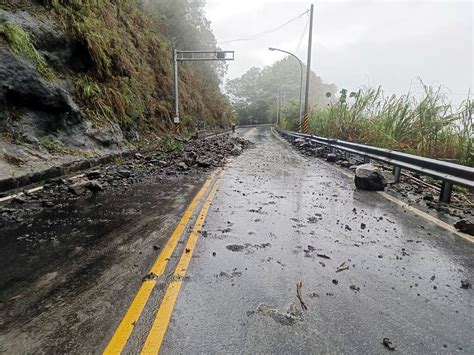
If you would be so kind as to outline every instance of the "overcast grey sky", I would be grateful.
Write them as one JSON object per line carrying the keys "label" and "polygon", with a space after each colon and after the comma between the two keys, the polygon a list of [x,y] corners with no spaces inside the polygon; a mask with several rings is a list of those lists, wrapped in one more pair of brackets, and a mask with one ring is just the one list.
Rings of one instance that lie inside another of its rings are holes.
{"label": "overcast grey sky", "polygon": [[[313,32],[313,56],[312,69],[328,83],[335,83],[339,88],[356,89],[363,85],[382,85],[386,93],[405,93],[411,86],[413,91],[419,90],[419,85],[415,83],[418,75],[428,84],[441,84],[451,91],[452,100],[457,102],[466,97],[469,88],[474,88],[474,36],[473,32],[474,0],[460,1],[449,0],[441,1],[364,1],[356,0],[334,1],[315,1],[315,26]],[[310,2],[295,1],[249,0],[207,0],[206,12],[218,42],[226,41],[249,36],[276,27],[297,16],[309,8]],[[252,66],[262,67],[283,58],[284,54],[267,51],[270,46],[294,52],[306,62],[307,34],[297,48],[309,16],[305,15],[278,31],[251,41],[243,41],[221,44],[222,49],[235,50],[236,62],[229,62],[228,79],[240,76]]]}

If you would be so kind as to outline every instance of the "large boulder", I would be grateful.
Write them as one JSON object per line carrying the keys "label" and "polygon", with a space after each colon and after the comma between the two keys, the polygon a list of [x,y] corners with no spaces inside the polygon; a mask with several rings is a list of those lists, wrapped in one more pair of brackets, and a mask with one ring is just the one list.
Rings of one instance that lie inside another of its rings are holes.
{"label": "large boulder", "polygon": [[355,177],[354,181],[357,189],[363,190],[378,191],[383,191],[387,184],[385,179],[382,173],[378,168],[371,164],[365,164],[358,166],[355,173]]}

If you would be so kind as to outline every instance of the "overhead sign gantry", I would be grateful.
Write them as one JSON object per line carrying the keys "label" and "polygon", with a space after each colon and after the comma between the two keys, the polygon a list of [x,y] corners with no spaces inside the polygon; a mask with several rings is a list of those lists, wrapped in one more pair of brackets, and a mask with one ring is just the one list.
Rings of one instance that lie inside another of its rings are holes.
{"label": "overhead sign gantry", "polygon": [[220,51],[198,50],[184,50],[182,51],[174,49],[173,53],[174,71],[174,78],[175,100],[175,113],[174,122],[176,126],[177,130],[179,130],[180,117],[179,104],[179,85],[178,66],[178,62],[183,61],[225,61],[234,60],[234,51]]}

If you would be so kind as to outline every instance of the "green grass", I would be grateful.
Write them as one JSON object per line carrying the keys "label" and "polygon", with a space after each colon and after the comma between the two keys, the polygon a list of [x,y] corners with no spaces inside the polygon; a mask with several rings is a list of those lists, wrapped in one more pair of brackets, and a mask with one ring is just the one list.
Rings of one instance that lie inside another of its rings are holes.
{"label": "green grass", "polygon": [[[441,88],[429,86],[420,81],[423,91],[422,95],[414,95],[410,93],[399,96],[394,95],[385,96],[381,88],[364,88],[356,92],[348,94],[346,90],[341,90],[339,98],[331,102],[327,107],[314,109],[310,116],[310,125],[312,133],[317,135],[351,141],[385,148],[401,150],[410,153],[440,159],[455,159],[466,165],[474,166],[474,101],[468,93],[466,100],[456,107],[452,105]],[[295,112],[289,112],[283,121],[283,125],[291,129],[295,129]]]}
{"label": "green grass", "polygon": [[18,26],[10,22],[7,21],[0,24],[0,36],[4,38],[12,52],[20,55],[28,59],[34,63],[39,73],[48,80],[52,80],[55,76],[53,71],[47,64],[44,58],[36,49],[31,38],[30,34]]}
{"label": "green grass", "polygon": [[[61,72],[61,76],[74,83],[76,93],[75,98],[88,120],[98,127],[118,125],[123,129],[136,129],[142,138],[151,138],[173,130],[174,105],[172,51],[175,45],[174,40],[177,35],[190,35],[179,27],[174,27],[175,21],[181,21],[185,28],[196,35],[202,31],[188,24],[189,20],[183,16],[178,19],[166,18],[170,25],[163,24],[164,16],[158,2],[145,2],[141,0],[42,0],[44,14],[55,21],[71,42],[75,42],[85,51],[80,55],[89,57],[87,71],[82,73]],[[219,90],[219,83],[208,79],[216,73],[201,70],[202,64],[182,65],[180,69],[181,111],[192,118],[182,123],[183,132],[189,130],[198,122],[205,121],[209,127],[214,127],[233,118],[232,107]],[[13,52],[18,53],[31,60],[45,77],[53,79],[53,71],[48,67],[44,57],[35,48],[33,38],[28,32],[11,23],[0,23],[0,42],[4,38]],[[31,0],[15,2],[15,9],[30,11]],[[177,11],[190,8],[190,2],[170,2]],[[173,29],[176,33],[168,31],[168,27]]]}
{"label": "green grass", "polygon": [[[42,0],[52,13],[70,38],[84,44],[93,65],[88,72],[79,76],[75,81],[77,93],[86,109],[89,119],[94,122],[118,122],[122,128],[135,127],[144,136],[173,129],[173,78],[172,55],[173,43],[163,34],[160,14],[154,5],[145,6],[140,0],[117,1],[113,0],[94,1],[76,0]],[[206,120],[211,127],[215,117],[224,120],[232,116],[231,105],[223,100],[220,92],[215,93],[218,86],[203,85],[204,77],[197,75],[197,66],[183,66],[180,71],[185,85],[181,85],[182,93],[182,110],[193,117],[192,122],[187,122],[190,126],[197,120]]]}
{"label": "green grass", "polygon": [[51,154],[58,154],[67,153],[67,150],[62,143],[52,138],[47,137],[42,139],[41,138],[40,144]]}
{"label": "green grass", "polygon": [[183,149],[183,145],[171,136],[163,136],[162,139],[162,143],[161,141],[163,151],[168,152],[178,151],[182,151]]}

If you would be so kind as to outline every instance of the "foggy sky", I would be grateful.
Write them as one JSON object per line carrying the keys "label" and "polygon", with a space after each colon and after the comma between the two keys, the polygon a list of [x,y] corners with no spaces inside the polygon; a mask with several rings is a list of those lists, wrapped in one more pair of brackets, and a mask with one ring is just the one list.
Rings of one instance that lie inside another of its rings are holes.
{"label": "foggy sky", "polygon": [[[451,98],[456,103],[465,98],[469,89],[474,87],[473,63],[474,59],[473,27],[474,11],[473,1],[357,1],[333,1],[315,2],[315,26],[313,32],[313,52],[312,68],[325,82],[336,84],[338,88],[356,89],[363,85],[382,85],[386,94],[396,93],[419,92],[420,88],[416,78],[421,77],[425,83],[442,85],[449,89]],[[259,0],[207,0],[206,13],[218,42],[249,36],[278,26],[308,9],[311,2]],[[305,15],[282,29],[255,40],[234,42],[220,45],[224,50],[235,50],[236,61],[229,63],[228,79],[240,76],[251,67],[268,65],[284,57],[282,53],[270,52],[267,48],[271,46],[294,52],[306,63],[307,35],[296,53],[297,47],[309,16]]]}

